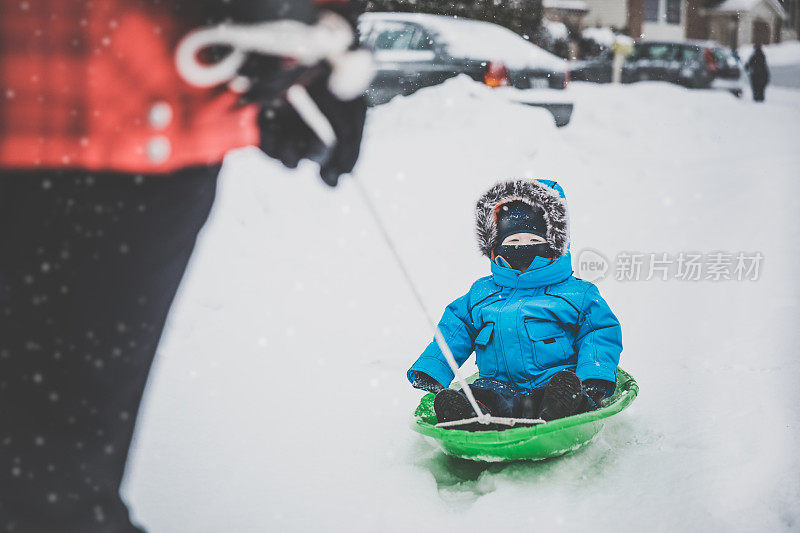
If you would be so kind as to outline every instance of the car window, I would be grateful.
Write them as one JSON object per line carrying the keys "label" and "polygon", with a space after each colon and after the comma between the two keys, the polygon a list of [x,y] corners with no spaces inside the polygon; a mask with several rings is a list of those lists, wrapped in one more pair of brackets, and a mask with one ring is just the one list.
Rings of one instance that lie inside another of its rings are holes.
{"label": "car window", "polygon": [[434,49],[434,41],[427,32],[421,29],[417,29],[417,32],[411,42],[411,50],[420,50],[425,51]]}
{"label": "car window", "polygon": [[682,47],[681,50],[681,57],[680,57],[683,62],[693,61],[698,59],[699,53],[699,49],[692,47]]}
{"label": "car window", "polygon": [[676,58],[678,51],[678,47],[670,44],[658,44],[650,47],[650,53],[647,55],[652,59],[659,59],[665,61],[670,61]]}
{"label": "car window", "polygon": [[376,35],[374,45],[375,50],[423,50],[426,48],[420,48],[424,35],[417,27],[411,25],[398,24],[394,25],[385,25],[376,31]]}
{"label": "car window", "polygon": [[731,52],[725,49],[719,48],[715,48],[714,53],[717,60],[720,65],[726,65],[729,67],[737,67],[737,61]]}
{"label": "car window", "polygon": [[669,44],[654,43],[642,48],[641,57],[643,57],[652,60],[670,60],[674,59],[677,51],[673,45]]}

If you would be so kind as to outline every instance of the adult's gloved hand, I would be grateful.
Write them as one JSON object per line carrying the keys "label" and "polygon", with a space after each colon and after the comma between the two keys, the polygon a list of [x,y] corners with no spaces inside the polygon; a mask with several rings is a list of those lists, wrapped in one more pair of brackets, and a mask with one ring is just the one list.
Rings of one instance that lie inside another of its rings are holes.
{"label": "adult's gloved hand", "polygon": [[[351,50],[344,55],[309,66],[284,58],[251,53],[238,73],[249,81],[249,89],[241,96],[244,103],[258,103],[262,108],[258,118],[258,125],[261,133],[260,148],[268,155],[280,161],[289,168],[295,168],[301,160],[308,159],[319,163],[322,180],[330,186],[336,186],[341,175],[352,171],[359,156],[367,108],[366,99],[363,95],[374,73],[374,64],[369,53],[358,49],[358,15],[363,12],[363,2],[351,0],[326,4],[326,10],[320,11],[320,19],[340,17],[335,25],[345,34],[352,32]],[[287,93],[292,84],[304,87],[314,103],[333,129],[337,141],[331,146],[326,146],[288,101]]]}
{"label": "adult's gloved hand", "polygon": [[182,77],[196,87],[211,87],[227,83],[230,89],[240,94],[242,104],[257,104],[262,111],[257,119],[261,134],[260,145],[264,152],[293,169],[303,158],[319,162],[321,178],[329,185],[335,186],[340,176],[352,170],[358,158],[366,113],[366,102],[363,96],[374,74],[374,63],[370,52],[359,48],[358,19],[365,6],[361,0],[225,0],[198,0],[196,8],[206,26],[192,30],[181,40],[176,50],[176,62]]}
{"label": "adult's gloved hand", "polygon": [[582,390],[585,397],[586,397],[587,411],[597,409],[601,404],[602,399],[611,395],[616,387],[615,383],[609,381],[598,379],[587,379],[582,382]]}
{"label": "adult's gloved hand", "polygon": [[[243,96],[244,102],[258,102],[262,108],[257,120],[261,135],[260,148],[268,155],[280,161],[289,168],[296,168],[301,160],[308,159],[320,164],[320,176],[327,185],[336,186],[341,175],[352,171],[359,157],[367,108],[367,103],[363,96],[347,101],[334,96],[328,88],[328,81],[331,71],[329,65],[323,64],[310,69],[301,68],[271,70],[272,76],[248,74],[255,70],[268,71],[262,67],[270,65],[274,68],[275,58],[252,57],[245,66],[242,73],[251,79],[252,86]],[[330,148],[323,143],[288,102],[285,97],[285,91],[296,82],[305,86],[312,99],[331,125],[336,135],[336,143]]]}
{"label": "adult's gloved hand", "polygon": [[412,387],[436,394],[437,393],[445,388],[433,378],[424,372],[416,371],[414,373],[414,380],[412,383]]}

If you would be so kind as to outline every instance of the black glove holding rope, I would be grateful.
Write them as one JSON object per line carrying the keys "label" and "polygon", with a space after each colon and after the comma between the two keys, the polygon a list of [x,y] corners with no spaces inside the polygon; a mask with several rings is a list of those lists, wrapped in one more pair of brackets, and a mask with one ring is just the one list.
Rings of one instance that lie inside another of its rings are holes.
{"label": "black glove holding rope", "polygon": [[[322,180],[330,186],[336,186],[341,175],[352,171],[359,157],[367,108],[366,100],[363,95],[349,100],[337,96],[329,89],[329,81],[333,70],[331,65],[325,61],[313,66],[302,66],[290,59],[251,53],[239,73],[250,81],[249,89],[241,96],[244,103],[258,103],[262,109],[257,120],[261,135],[260,148],[268,155],[280,161],[289,168],[296,168],[301,160],[308,159],[319,163]],[[331,147],[325,145],[287,100],[286,91],[294,84],[302,85],[332,127],[337,140]],[[363,12],[363,3],[355,1],[326,3],[326,9],[334,11],[349,22],[354,33],[353,50],[358,46],[357,23],[358,15]],[[299,12],[298,20],[309,24],[308,9]]]}
{"label": "black glove holding rope", "polygon": [[[260,148],[268,155],[280,161],[289,168],[296,168],[301,160],[308,159],[319,163],[321,177],[327,185],[336,186],[341,175],[352,171],[359,156],[367,108],[366,99],[362,96],[350,101],[344,101],[333,95],[327,85],[332,70],[326,62],[311,69],[301,67],[277,67],[275,58],[256,56],[250,58],[241,73],[249,78],[253,84],[248,92],[243,95],[243,101],[260,103],[262,109],[258,117],[258,123],[261,134]],[[285,91],[296,83],[301,83],[332,126],[337,138],[336,143],[330,147],[326,146],[305,122],[285,98]]]}

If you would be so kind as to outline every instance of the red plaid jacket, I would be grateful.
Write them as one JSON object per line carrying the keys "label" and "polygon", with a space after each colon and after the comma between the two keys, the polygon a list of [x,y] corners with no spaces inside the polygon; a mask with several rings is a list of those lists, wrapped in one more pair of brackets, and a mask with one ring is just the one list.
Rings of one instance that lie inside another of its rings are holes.
{"label": "red plaid jacket", "polygon": [[174,48],[181,37],[199,23],[186,22],[186,17],[171,14],[168,1],[119,0],[0,0],[0,168],[22,169],[43,168],[76,168],[143,173],[169,172],[187,166],[220,162],[227,150],[259,143],[255,106],[238,106],[234,94],[222,89],[199,89],[189,86],[179,76],[174,65]]}

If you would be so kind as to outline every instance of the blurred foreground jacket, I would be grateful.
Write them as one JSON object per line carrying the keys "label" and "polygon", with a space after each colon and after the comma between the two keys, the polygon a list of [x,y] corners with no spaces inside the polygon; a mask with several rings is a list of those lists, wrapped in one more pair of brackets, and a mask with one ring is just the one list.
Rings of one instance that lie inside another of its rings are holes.
{"label": "blurred foreground jacket", "polygon": [[[92,2],[81,0],[0,0],[0,169],[67,168],[145,173],[163,173],[189,166],[219,163],[229,149],[258,144],[257,105],[240,105],[237,95],[225,88],[200,89],[189,86],[179,75],[174,64],[174,49],[181,38],[193,28],[226,20],[246,23],[263,21],[308,4],[278,0],[107,0]],[[315,3],[334,8],[350,2],[323,0]],[[314,14],[298,13],[297,19]]]}

